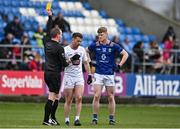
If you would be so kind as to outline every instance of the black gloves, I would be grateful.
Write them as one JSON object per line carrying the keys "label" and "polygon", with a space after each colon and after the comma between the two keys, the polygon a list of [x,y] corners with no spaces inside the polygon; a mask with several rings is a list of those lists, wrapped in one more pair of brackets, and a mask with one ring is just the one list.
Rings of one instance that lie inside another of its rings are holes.
{"label": "black gloves", "polygon": [[88,85],[92,83],[92,76],[93,75],[89,74],[87,79],[87,83]]}
{"label": "black gloves", "polygon": [[118,64],[118,69],[120,70],[121,69],[121,65]]}
{"label": "black gloves", "polygon": [[79,65],[80,63],[80,55],[79,54],[75,54],[74,56],[70,58],[71,61],[73,65]]}

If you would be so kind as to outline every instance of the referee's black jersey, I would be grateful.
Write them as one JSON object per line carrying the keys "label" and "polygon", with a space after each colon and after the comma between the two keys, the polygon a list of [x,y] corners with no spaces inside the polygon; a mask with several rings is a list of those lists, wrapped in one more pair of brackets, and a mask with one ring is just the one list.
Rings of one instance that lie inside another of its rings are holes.
{"label": "referee's black jersey", "polygon": [[64,49],[61,45],[61,44],[55,41],[51,40],[50,33],[51,28],[52,30],[53,22],[52,17],[50,16],[47,23],[47,34],[44,38],[43,40],[45,56],[45,72],[61,72],[62,68],[68,66],[68,64],[65,59],[64,53]]}

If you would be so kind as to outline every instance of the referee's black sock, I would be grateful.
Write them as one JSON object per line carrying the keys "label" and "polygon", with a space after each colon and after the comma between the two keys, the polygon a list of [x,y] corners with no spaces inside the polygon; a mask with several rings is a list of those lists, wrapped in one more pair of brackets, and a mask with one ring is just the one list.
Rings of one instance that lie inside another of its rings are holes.
{"label": "referee's black sock", "polygon": [[45,110],[44,118],[44,122],[48,122],[50,114],[52,110],[52,107],[53,101],[48,99],[48,101],[46,102],[44,110]]}
{"label": "referee's black sock", "polygon": [[59,100],[56,99],[54,102],[54,103],[52,107],[51,118],[56,120],[55,114],[58,106]]}

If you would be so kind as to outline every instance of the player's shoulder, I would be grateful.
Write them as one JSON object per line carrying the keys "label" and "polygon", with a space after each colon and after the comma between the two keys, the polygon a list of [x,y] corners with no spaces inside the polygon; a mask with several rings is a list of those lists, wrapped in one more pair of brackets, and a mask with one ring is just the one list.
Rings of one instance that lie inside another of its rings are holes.
{"label": "player's shoulder", "polygon": [[109,45],[112,46],[112,47],[117,45],[118,44],[112,41],[111,40]]}
{"label": "player's shoulder", "polygon": [[81,50],[85,50],[85,48],[81,46],[80,45],[78,49]]}
{"label": "player's shoulder", "polygon": [[79,52],[83,52],[84,53],[86,51],[84,47],[80,46],[79,45],[78,50]]}
{"label": "player's shoulder", "polygon": [[121,46],[117,43],[111,41],[110,46],[113,47],[120,47],[121,49]]}

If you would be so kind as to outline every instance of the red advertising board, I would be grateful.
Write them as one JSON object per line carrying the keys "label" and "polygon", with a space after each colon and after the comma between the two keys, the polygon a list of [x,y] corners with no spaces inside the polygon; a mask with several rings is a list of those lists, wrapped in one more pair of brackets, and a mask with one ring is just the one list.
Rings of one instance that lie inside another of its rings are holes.
{"label": "red advertising board", "polygon": [[44,80],[44,76],[43,72],[36,72],[18,71],[0,71],[0,94],[3,95],[44,95],[45,91],[44,84],[43,78]]}

